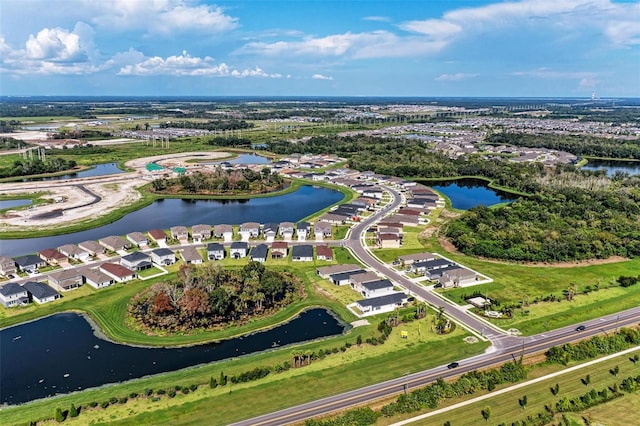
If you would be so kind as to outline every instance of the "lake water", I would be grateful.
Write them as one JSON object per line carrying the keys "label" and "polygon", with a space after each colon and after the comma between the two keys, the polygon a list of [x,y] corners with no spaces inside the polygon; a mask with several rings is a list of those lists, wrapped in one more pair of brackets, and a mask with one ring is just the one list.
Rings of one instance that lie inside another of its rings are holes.
{"label": "lake water", "polygon": [[313,309],[304,312],[289,322],[271,329],[220,342],[181,348],[142,348],[113,343],[97,337],[83,316],[73,313],[62,313],[0,331],[0,345],[2,361],[0,365],[0,404],[18,404],[37,399],[107,384],[114,383],[249,354],[273,348],[340,334],[346,327],[325,309]]}
{"label": "lake water", "polygon": [[31,204],[31,200],[29,199],[14,199],[12,200],[0,200],[0,209],[5,209],[18,207],[25,206]]}
{"label": "lake water", "polygon": [[611,177],[617,172],[622,172],[627,173],[630,175],[640,175],[640,161],[630,161],[608,160],[603,160],[589,159],[588,163],[580,169],[596,171],[601,170],[606,170],[607,176]]}
{"label": "lake water", "polygon": [[480,205],[489,206],[500,203],[512,201],[519,197],[502,191],[497,191],[488,187],[486,181],[478,179],[458,179],[460,180],[443,181],[439,181],[437,185],[433,185],[427,182],[425,184],[441,192],[450,198],[453,207],[462,210],[466,210]]}
{"label": "lake water", "polygon": [[241,154],[236,157],[232,159],[228,160],[223,160],[214,162],[206,163],[207,164],[219,164],[225,162],[232,164],[244,164],[248,165],[261,164],[271,164],[271,162],[268,158],[255,154]]}
{"label": "lake water", "polygon": [[50,177],[28,178],[23,179],[24,182],[37,181],[42,181],[61,180],[83,178],[115,174],[123,173],[123,171],[117,167],[117,163],[105,163],[101,164],[98,164],[94,167],[90,169],[75,173],[71,173],[63,175]]}
{"label": "lake water", "polygon": [[119,220],[104,226],[80,232],[56,236],[10,240],[0,240],[0,255],[13,257],[35,252],[43,249],[57,247],[70,243],[78,243],[88,240],[94,240],[111,235],[123,235],[135,231],[145,232],[154,228],[167,229],[176,225],[192,226],[200,223],[213,225],[218,224],[238,224],[251,221],[260,223],[289,221],[296,222],[343,199],[343,193],[330,189],[311,186],[304,186],[294,192],[279,196],[241,200],[195,200],[171,199],[159,200],[144,208],[129,214]]}

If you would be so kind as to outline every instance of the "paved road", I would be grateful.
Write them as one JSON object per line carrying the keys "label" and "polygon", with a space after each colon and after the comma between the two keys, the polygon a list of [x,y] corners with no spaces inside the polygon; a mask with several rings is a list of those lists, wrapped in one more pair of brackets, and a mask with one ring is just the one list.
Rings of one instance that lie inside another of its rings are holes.
{"label": "paved road", "polygon": [[392,269],[371,254],[363,241],[367,229],[375,222],[388,213],[399,207],[403,197],[394,189],[386,188],[395,198],[377,213],[364,220],[352,228],[345,245],[364,263],[404,287],[417,297],[435,306],[445,306],[445,313],[469,330],[485,337],[492,343],[492,347],[485,353],[459,362],[459,367],[454,369],[441,366],[307,403],[232,424],[235,426],[277,426],[289,424],[324,415],[385,397],[393,396],[430,383],[440,378],[447,378],[466,372],[502,363],[514,359],[520,356],[542,352],[553,346],[583,339],[590,336],[616,330],[620,327],[636,324],[640,321],[640,307],[585,322],[585,331],[577,332],[574,325],[527,337],[519,337],[513,336],[468,313],[459,306],[441,298]]}

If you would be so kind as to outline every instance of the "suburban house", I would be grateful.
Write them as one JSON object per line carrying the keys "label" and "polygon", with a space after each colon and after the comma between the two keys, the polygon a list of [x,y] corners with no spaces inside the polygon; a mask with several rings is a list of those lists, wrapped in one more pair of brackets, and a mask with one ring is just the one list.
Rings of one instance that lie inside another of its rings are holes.
{"label": "suburban house", "polygon": [[475,272],[463,267],[458,266],[452,268],[445,271],[439,279],[438,277],[438,282],[444,287],[458,287],[462,285],[469,284],[473,283],[478,280],[478,276]]}
{"label": "suburban house", "polygon": [[150,252],[151,259],[155,264],[168,266],[175,263],[176,261],[175,253],[171,250],[167,248],[159,248]]}
{"label": "suburban house", "polygon": [[291,222],[281,222],[279,225],[279,232],[282,237],[287,238],[287,236],[292,239],[294,232],[295,228],[295,224]]}
{"label": "suburban house", "polygon": [[224,238],[225,241],[231,241],[231,240],[233,236],[233,229],[232,225],[224,224],[214,225],[214,230],[213,232],[215,237],[218,238]]}
{"label": "suburban house", "polygon": [[380,248],[401,248],[401,239],[399,235],[394,233],[378,233],[377,242]]}
{"label": "suburban house", "polygon": [[136,231],[127,234],[126,237],[131,243],[139,247],[148,245],[149,241],[147,236],[141,232]]}
{"label": "suburban house", "polygon": [[236,259],[238,259],[246,257],[248,253],[249,249],[248,247],[248,243],[244,242],[236,242],[238,241],[231,243],[230,250],[230,257]]}
{"label": "suburban house", "polygon": [[135,279],[137,276],[135,272],[121,265],[112,263],[103,263],[99,268],[101,272],[102,272],[111,277],[118,282],[126,282]]}
{"label": "suburban house", "polygon": [[0,256],[0,274],[6,276],[15,274],[17,271],[16,264],[14,260],[12,258],[4,256]]}
{"label": "suburban house", "polygon": [[326,213],[322,215],[319,219],[319,220],[323,222],[327,222],[331,224],[339,225],[343,225],[347,220],[349,217],[345,215],[334,214],[336,213],[334,212],[330,212],[332,213]]}
{"label": "suburban house", "polygon": [[365,298],[371,298],[393,293],[393,285],[390,280],[386,279],[381,280],[373,281],[362,283],[360,291]]}
{"label": "suburban house", "polygon": [[91,240],[83,242],[82,242],[78,244],[79,247],[89,253],[90,256],[95,256],[99,254],[104,254],[105,250],[104,246],[101,245],[95,241]]}
{"label": "suburban house", "polygon": [[399,256],[397,262],[407,266],[412,264],[416,262],[421,262],[433,260],[439,257],[429,252],[423,252],[421,253],[410,254]]}
{"label": "suburban house", "polygon": [[311,230],[311,226],[309,222],[298,222],[296,226],[296,230],[299,242],[300,241],[305,241],[307,237]]}
{"label": "suburban house", "polygon": [[18,267],[19,270],[24,271],[34,271],[41,267],[47,266],[47,263],[38,256],[32,255],[25,255],[27,256],[22,256],[15,259],[15,263]]}
{"label": "suburban house", "polygon": [[148,234],[152,240],[159,244],[162,243],[166,243],[167,236],[165,232],[163,230],[159,229],[153,229],[149,231],[148,230]]}
{"label": "suburban house", "polygon": [[351,286],[355,291],[360,292],[362,291],[362,284],[367,282],[376,281],[382,279],[374,272],[363,272],[365,273],[352,274],[350,277],[350,282]]}
{"label": "suburban house", "polygon": [[268,247],[266,244],[260,244],[251,249],[250,255],[250,259],[253,261],[264,263],[267,259]]}
{"label": "suburban house", "polygon": [[309,245],[296,245],[292,247],[292,261],[313,261],[313,246]]}
{"label": "suburban house", "polygon": [[209,260],[221,260],[224,258],[225,252],[224,247],[222,244],[218,243],[209,243],[207,246],[207,255]]}
{"label": "suburban house", "polygon": [[332,225],[330,222],[324,221],[319,221],[314,224],[314,232],[316,239],[322,239],[325,237],[331,237],[332,235]]}
{"label": "suburban house", "polygon": [[53,273],[48,276],[48,283],[55,288],[60,291],[67,291],[75,289],[80,287],[83,283],[83,277],[81,273],[76,269],[66,269],[68,270],[57,271]]}
{"label": "suburban house", "polygon": [[366,315],[370,315],[393,311],[396,307],[401,307],[408,299],[405,293],[398,292],[376,297],[360,300],[356,302],[356,307]]}
{"label": "suburban house", "polygon": [[418,217],[422,214],[421,210],[406,207],[402,207],[398,210],[398,214],[401,215],[417,216]]}
{"label": "suburban house", "polygon": [[425,271],[424,274],[425,277],[430,280],[438,280],[445,275],[451,271],[454,271],[460,268],[460,265],[453,264],[441,268],[437,268]]}
{"label": "suburban house", "polygon": [[66,256],[57,250],[52,248],[39,251],[38,253],[41,259],[48,263],[52,265],[58,265],[62,262],[64,262],[68,260],[67,256]]}
{"label": "suburban house", "polygon": [[90,260],[90,254],[86,251],[74,244],[67,244],[62,246],[58,247],[58,251],[59,251],[70,259],[78,260],[84,262]]}
{"label": "suburban house", "polygon": [[403,225],[410,226],[418,226],[419,224],[419,216],[400,214],[396,214],[391,216],[390,216],[385,219],[386,220],[399,223]]}
{"label": "suburban house", "polygon": [[271,244],[271,255],[272,259],[279,259],[286,258],[288,254],[288,243],[283,241],[276,241]]}
{"label": "suburban house", "polygon": [[170,228],[171,239],[172,238],[181,241],[188,241],[189,234],[186,226],[174,226]]}
{"label": "suburban house", "polygon": [[263,226],[262,230],[263,234],[266,234],[268,232],[273,232],[277,234],[279,228],[279,224],[277,223],[265,223]]}
{"label": "suburban house", "polygon": [[410,272],[417,273],[421,273],[434,270],[443,268],[454,265],[455,263],[449,260],[441,258],[435,258],[435,259],[418,262],[413,263],[408,270]]}
{"label": "suburban house", "polygon": [[98,289],[110,286],[114,283],[114,279],[104,273],[98,269],[93,269],[87,268],[82,270],[82,274],[86,283],[94,288]]}
{"label": "suburban house", "polygon": [[49,286],[44,283],[40,282],[27,282],[22,285],[23,288],[27,290],[29,298],[39,304],[41,304],[53,301],[58,299],[62,296],[59,293]]}
{"label": "suburban house", "polygon": [[329,279],[330,275],[341,273],[354,271],[361,270],[361,266],[353,264],[342,264],[340,265],[333,265],[321,267],[316,270],[318,275],[325,279]]}
{"label": "suburban house", "polygon": [[362,194],[363,196],[377,199],[382,199],[384,192],[381,188],[377,187],[373,187],[362,190]]}
{"label": "suburban house", "polygon": [[257,238],[260,233],[260,224],[255,222],[246,222],[241,224],[239,230],[240,235],[242,235],[246,238]]}
{"label": "suburban house", "polygon": [[333,252],[331,248],[326,245],[320,245],[316,247],[317,257],[318,260],[325,260],[329,261],[333,260]]}
{"label": "suburban house", "polygon": [[210,225],[206,224],[200,224],[192,226],[192,237],[194,242],[199,243],[212,237],[212,229]]}
{"label": "suburban house", "polygon": [[203,263],[203,259],[200,253],[195,247],[191,246],[187,246],[180,252],[181,256],[186,264],[199,264]]}
{"label": "suburban house", "polygon": [[118,236],[110,236],[103,238],[99,239],[98,242],[100,244],[110,251],[117,252],[122,250],[126,250],[131,248],[131,243],[128,241]]}
{"label": "suburban house", "polygon": [[22,305],[27,305],[29,302],[28,292],[23,287],[16,283],[10,282],[0,287],[0,304],[1,302],[5,308],[10,307]]}
{"label": "suburban house", "polygon": [[149,255],[141,252],[135,252],[124,256],[120,260],[120,264],[132,270],[137,271],[149,269],[153,266]]}

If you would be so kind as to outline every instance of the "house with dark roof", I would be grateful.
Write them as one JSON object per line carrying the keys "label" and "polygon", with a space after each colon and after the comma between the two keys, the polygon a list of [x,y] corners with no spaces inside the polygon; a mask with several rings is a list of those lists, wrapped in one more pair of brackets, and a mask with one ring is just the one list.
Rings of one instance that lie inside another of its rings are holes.
{"label": "house with dark roof", "polygon": [[83,242],[82,242],[78,244],[79,247],[89,253],[90,256],[96,256],[96,255],[105,253],[105,247],[101,245],[95,241],[91,240]]}
{"label": "house with dark roof", "polygon": [[207,246],[207,255],[209,260],[220,260],[224,259],[225,254],[225,250],[223,245],[219,243],[209,243]]}
{"label": "house with dark roof", "polygon": [[300,222],[296,224],[296,231],[298,238],[299,241],[302,241],[307,240],[306,239],[309,234],[311,230],[311,224],[308,222]]}
{"label": "house with dark roof", "polygon": [[325,260],[329,261],[333,260],[333,252],[331,248],[329,246],[325,245],[318,245],[316,248],[316,256],[318,260]]}
{"label": "house with dark roof", "polygon": [[15,274],[17,271],[16,263],[15,263],[14,259],[11,258],[6,256],[0,256],[0,274],[6,276]]}
{"label": "house with dark roof", "polygon": [[148,231],[148,235],[149,235],[151,239],[157,243],[166,243],[167,236],[165,232],[166,231],[164,231],[160,229],[153,229]]}
{"label": "house with dark roof", "polygon": [[57,250],[52,248],[48,248],[50,249],[45,249],[38,252],[39,257],[49,264],[53,265],[57,265],[68,260],[67,256],[66,256]]}
{"label": "house with dark roof", "polygon": [[27,305],[29,302],[28,291],[18,284],[16,283],[10,282],[0,287],[0,302],[5,308],[17,306]]}
{"label": "house with dark roof", "polygon": [[68,258],[78,260],[84,262],[90,260],[90,256],[88,252],[82,249],[75,244],[67,244],[59,247],[58,246],[58,250]]}
{"label": "house with dark roof", "polygon": [[196,248],[192,246],[188,246],[181,250],[180,254],[186,264],[200,264],[204,262],[202,256]]}
{"label": "house with dark roof", "polygon": [[132,244],[139,247],[148,245],[149,241],[147,236],[141,232],[136,231],[127,234],[126,237]]}
{"label": "house with dark roof", "polygon": [[149,255],[145,253],[139,251],[123,256],[120,260],[120,264],[134,271],[137,271],[149,269],[153,266]]}
{"label": "house with dark roof", "polygon": [[35,271],[39,269],[37,268],[43,267],[48,264],[38,256],[34,255],[28,255],[15,258],[15,263],[21,271]]}
{"label": "house with dark roof", "polygon": [[418,262],[414,262],[407,271],[414,273],[422,273],[428,271],[436,270],[450,266],[455,265],[455,263],[449,260],[441,258],[435,258],[435,259]]}
{"label": "house with dark roof", "polygon": [[192,226],[192,237],[194,242],[199,243],[212,237],[212,229],[210,225],[206,224],[198,224]]}
{"label": "house with dark roof", "polygon": [[371,298],[364,299],[356,302],[356,307],[367,316],[386,312],[390,312],[401,306],[409,300],[405,293],[399,292]]}
{"label": "house with dark roof", "polygon": [[44,283],[40,282],[30,282],[23,283],[22,287],[28,292],[29,299],[34,301],[39,304],[41,304],[53,301],[58,299],[62,296],[58,292],[49,286]]}
{"label": "house with dark roof", "polygon": [[331,275],[346,272],[362,270],[360,265],[353,264],[342,264],[338,265],[333,265],[320,267],[316,269],[318,275],[325,279],[329,279]]}
{"label": "house with dark roof", "polygon": [[350,279],[352,275],[365,273],[365,271],[361,269],[358,269],[350,271],[342,272],[337,272],[332,274],[328,276],[329,281],[335,285],[348,285],[352,282]]}
{"label": "house with dark roof", "polygon": [[270,231],[275,232],[276,234],[278,233],[279,225],[278,223],[265,223],[263,226],[263,234],[265,234]]}
{"label": "house with dark roof", "polygon": [[271,255],[272,259],[279,259],[286,258],[288,254],[288,243],[283,241],[276,241],[271,244]]}
{"label": "house with dark roof", "polygon": [[268,246],[265,244],[258,244],[258,245],[252,248],[250,253],[250,257],[252,261],[256,261],[262,263],[266,262],[268,251]]}
{"label": "house with dark roof", "polygon": [[294,245],[292,248],[292,261],[313,261],[313,246],[309,245]]}
{"label": "house with dark roof", "polygon": [[457,265],[448,269],[438,278],[438,282],[445,288],[450,287],[458,287],[464,285],[473,283],[478,280],[478,275],[474,271]]}
{"label": "house with dark roof", "polygon": [[99,239],[98,242],[100,244],[110,251],[117,252],[122,250],[126,250],[131,248],[131,243],[128,241],[118,236],[110,236]]}
{"label": "house with dark roof", "polygon": [[377,281],[381,278],[374,272],[363,272],[365,273],[352,274],[350,277],[350,282],[351,286],[355,291],[360,292],[362,291],[362,284],[368,282]]}
{"label": "house with dark roof", "polygon": [[248,243],[244,242],[236,242],[238,241],[231,243],[230,250],[230,257],[234,259],[238,259],[243,258],[247,256],[249,250]]}
{"label": "house with dark roof", "polygon": [[360,288],[360,291],[365,298],[371,298],[389,294],[393,292],[393,285],[390,280],[386,279],[371,281],[363,283]]}
{"label": "house with dark roof", "polygon": [[57,271],[48,275],[48,283],[53,287],[59,291],[67,291],[79,288],[83,283],[83,278],[81,274],[76,268],[58,271]]}
{"label": "house with dark roof", "polygon": [[137,274],[133,271],[119,264],[109,263],[103,263],[99,268],[101,272],[102,272],[111,277],[118,282],[126,282],[137,278]]}
{"label": "house with dark roof", "polygon": [[377,238],[377,242],[380,248],[401,248],[401,238],[398,234],[392,233],[378,233]]}
{"label": "house with dark roof", "polygon": [[151,259],[153,263],[166,266],[174,264],[176,261],[175,253],[171,250],[167,248],[159,248],[150,252]]}

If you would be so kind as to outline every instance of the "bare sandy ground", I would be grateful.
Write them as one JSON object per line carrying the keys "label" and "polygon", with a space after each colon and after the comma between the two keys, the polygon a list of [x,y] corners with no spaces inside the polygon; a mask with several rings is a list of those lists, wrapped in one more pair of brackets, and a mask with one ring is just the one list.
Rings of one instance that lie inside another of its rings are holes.
{"label": "bare sandy ground", "polygon": [[[38,192],[46,192],[52,203],[38,206],[32,209],[10,211],[0,218],[0,232],[40,229],[55,229],[97,218],[139,200],[141,196],[137,189],[154,179],[146,170],[145,166],[150,162],[155,161],[161,164],[166,162],[170,165],[182,165],[188,159],[195,158],[207,161],[227,157],[231,154],[225,152],[189,152],[191,153],[170,154],[131,160],[125,164],[136,171],[133,172],[80,179],[72,179],[56,181],[0,183],[0,193],[10,195],[32,194]],[[102,199],[98,202],[90,205],[86,205],[95,200],[94,196],[82,190],[79,185]],[[57,197],[63,197],[65,201],[60,203],[52,202]]]}

